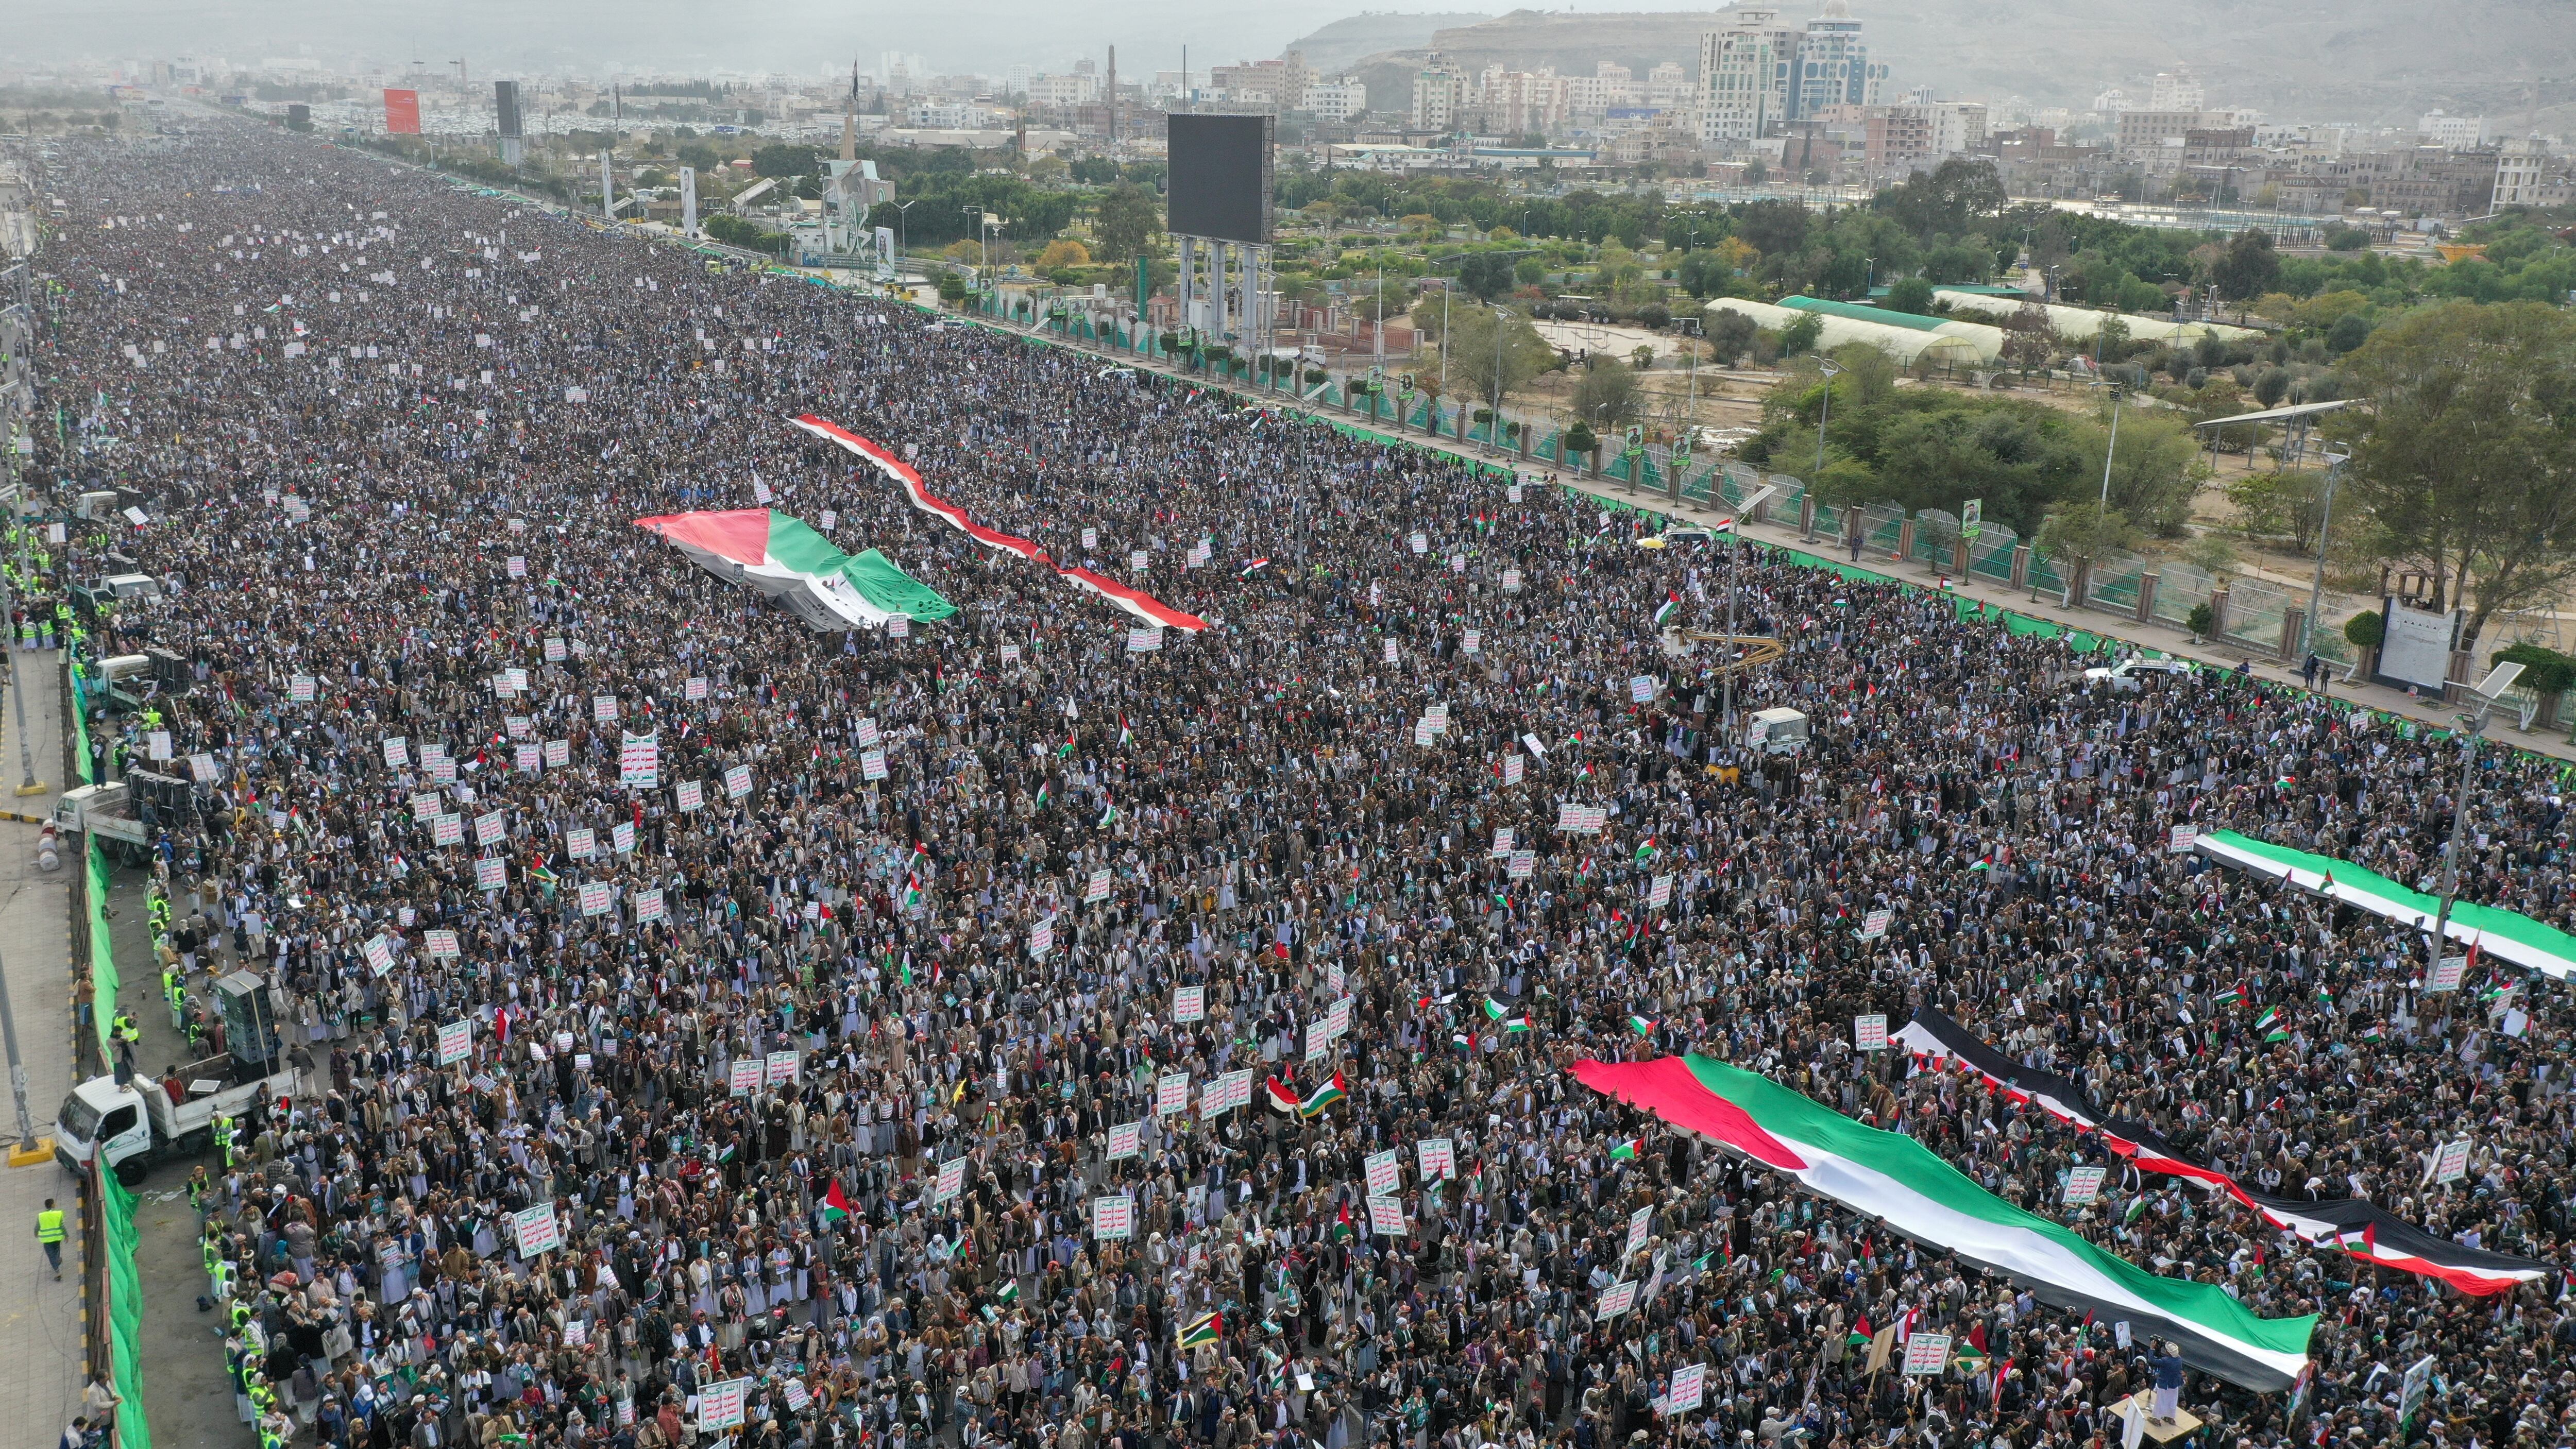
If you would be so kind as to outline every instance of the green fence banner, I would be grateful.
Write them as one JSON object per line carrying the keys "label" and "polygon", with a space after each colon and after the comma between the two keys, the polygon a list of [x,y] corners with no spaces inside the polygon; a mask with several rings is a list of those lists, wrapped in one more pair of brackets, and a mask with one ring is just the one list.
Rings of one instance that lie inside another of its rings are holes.
{"label": "green fence banner", "polygon": [[143,1310],[137,1262],[138,1234],[134,1218],[136,1197],[108,1171],[97,1170],[104,1191],[103,1211],[113,1384],[123,1401],[116,1411],[117,1449],[150,1449],[151,1439],[146,1416],[139,1337]]}

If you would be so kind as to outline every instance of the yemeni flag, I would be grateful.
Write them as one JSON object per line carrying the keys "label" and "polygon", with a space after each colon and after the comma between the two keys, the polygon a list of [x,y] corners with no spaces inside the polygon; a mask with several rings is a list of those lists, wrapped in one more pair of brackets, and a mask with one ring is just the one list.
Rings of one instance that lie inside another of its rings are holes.
{"label": "yemeni flag", "polygon": [[836,1177],[829,1184],[819,1206],[824,1220],[828,1223],[841,1221],[851,1216],[852,1210]]}
{"label": "yemeni flag", "polygon": [[1302,1100],[1297,1108],[1299,1117],[1310,1119],[1319,1115],[1335,1103],[1346,1099],[1347,1091],[1342,1073],[1337,1070],[1331,1079],[1318,1087],[1316,1091]]}
{"label": "yemeni flag", "polygon": [[1276,1075],[1265,1078],[1265,1089],[1268,1101],[1273,1110],[1290,1115],[1298,1114],[1302,1108],[1302,1100],[1294,1088],[1282,1083]]}
{"label": "yemeni flag", "polygon": [[1667,600],[1656,609],[1653,618],[1654,627],[1660,629],[1680,613],[1681,609],[1677,594],[1668,591]]}
{"label": "yemeni flag", "polygon": [[946,619],[956,607],[872,548],[855,557],[843,553],[813,528],[792,516],[766,507],[657,516],[634,520],[636,525],[656,533],[707,572],[777,599],[811,629],[821,633],[880,627],[897,617],[920,621]]}
{"label": "yemeni flag", "polygon": [[1584,1084],[1793,1178],[1804,1188],[1918,1241],[2027,1287],[2053,1306],[2127,1322],[2177,1343],[2187,1364],[2257,1393],[2287,1390],[2305,1368],[2315,1318],[2261,1319],[2215,1286],[2162,1277],[2100,1248],[2068,1228],[2009,1205],[1909,1137],[1863,1126],[1761,1076],[1698,1055],[1634,1063],[1578,1062],[1572,1072]]}
{"label": "yemeni flag", "polygon": [[1224,1329],[1221,1313],[1211,1312],[1192,1319],[1178,1330],[1177,1343],[1179,1349],[1185,1350],[1200,1346],[1215,1344],[1221,1340]]}

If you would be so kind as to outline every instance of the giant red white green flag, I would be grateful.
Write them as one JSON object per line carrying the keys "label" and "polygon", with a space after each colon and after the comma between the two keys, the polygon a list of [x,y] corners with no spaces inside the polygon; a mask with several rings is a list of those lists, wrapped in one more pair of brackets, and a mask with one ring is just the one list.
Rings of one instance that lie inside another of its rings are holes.
{"label": "giant red white green flag", "polygon": [[818,632],[882,626],[894,617],[933,622],[955,613],[954,606],[873,549],[849,557],[800,519],[771,509],[755,508],[646,517],[635,524],[657,534],[711,574],[743,584],[779,601]]}
{"label": "giant red white green flag", "polygon": [[1061,564],[1032,540],[1001,532],[974,521],[965,510],[930,493],[918,472],[883,446],[817,416],[808,414],[791,419],[795,426],[845,449],[897,483],[913,506],[940,519],[989,549],[1011,553],[1051,568],[1065,581],[1150,625],[1194,634],[1206,627],[1206,621],[1087,568]]}
{"label": "giant red white green flag", "polygon": [[[2316,893],[2429,934],[2441,917],[2439,897],[2414,890],[2352,862],[2265,842],[2231,830],[2217,830],[2195,837],[2193,849],[2227,865]],[[2576,936],[2512,910],[2457,900],[2444,926],[2447,938],[2464,946],[2475,943],[2484,955],[2510,961],[2562,981],[2576,978]]]}
{"label": "giant red white green flag", "polygon": [[2286,1391],[2305,1367],[2314,1317],[2260,1319],[2216,1286],[2161,1276],[2097,1247],[2069,1228],[2022,1210],[1993,1195],[1909,1137],[1864,1126],[1761,1076],[1696,1055],[1630,1063],[1578,1062],[1572,1072],[1584,1084],[1790,1177],[1809,1190],[1954,1258],[2024,1285],[2044,1301],[2112,1323],[2127,1322],[2135,1338],[2160,1337],[2173,1341],[2186,1363],[2227,1381],[2257,1391]]}

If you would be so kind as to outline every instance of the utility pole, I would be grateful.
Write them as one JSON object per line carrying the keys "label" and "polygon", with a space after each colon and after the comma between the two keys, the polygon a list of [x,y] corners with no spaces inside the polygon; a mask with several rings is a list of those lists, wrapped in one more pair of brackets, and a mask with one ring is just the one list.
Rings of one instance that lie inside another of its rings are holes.
{"label": "utility pole", "polygon": [[[32,412],[32,374],[26,370],[33,347],[34,329],[30,265],[23,261],[0,275],[10,283],[8,301],[0,306],[0,357],[13,361],[8,375],[0,375],[0,499],[5,499],[19,540],[20,573],[26,573],[26,520],[20,496],[24,484],[19,473],[17,428]],[[32,743],[26,716],[24,662],[13,655],[11,665],[16,728],[23,778],[15,793],[21,797],[43,794],[48,787],[36,777],[32,760]],[[13,627],[14,596],[4,571],[0,571],[0,627]]]}

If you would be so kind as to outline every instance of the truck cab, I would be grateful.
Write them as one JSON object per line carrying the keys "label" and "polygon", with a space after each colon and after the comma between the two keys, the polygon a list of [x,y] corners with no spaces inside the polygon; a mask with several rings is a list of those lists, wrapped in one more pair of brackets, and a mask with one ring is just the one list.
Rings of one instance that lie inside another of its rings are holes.
{"label": "truck cab", "polygon": [[[86,1176],[93,1157],[102,1153],[109,1170],[130,1187],[140,1181],[149,1164],[153,1142],[153,1128],[143,1078],[121,1087],[110,1074],[77,1085],[61,1105],[55,1137],[57,1160],[76,1175]],[[151,1096],[161,1099],[166,1112],[167,1097],[156,1084],[150,1084]]]}
{"label": "truck cab", "polygon": [[229,1056],[215,1056],[177,1067],[171,1073],[182,1095],[175,1101],[162,1081],[141,1075],[122,1085],[110,1074],[78,1084],[64,1102],[57,1119],[56,1156],[74,1174],[85,1174],[96,1157],[129,1188],[141,1182],[151,1166],[162,1160],[196,1158],[212,1143],[215,1118],[240,1116],[258,1099],[280,1100],[294,1091],[291,1070],[236,1081],[245,1070]]}

